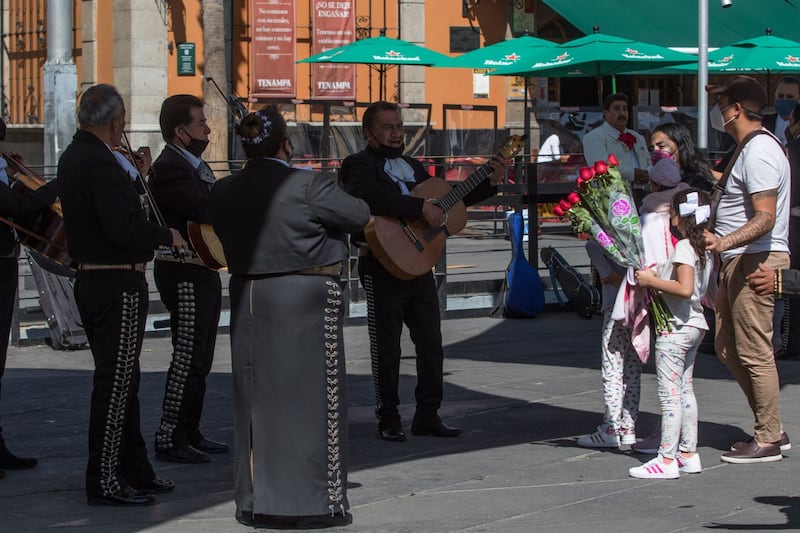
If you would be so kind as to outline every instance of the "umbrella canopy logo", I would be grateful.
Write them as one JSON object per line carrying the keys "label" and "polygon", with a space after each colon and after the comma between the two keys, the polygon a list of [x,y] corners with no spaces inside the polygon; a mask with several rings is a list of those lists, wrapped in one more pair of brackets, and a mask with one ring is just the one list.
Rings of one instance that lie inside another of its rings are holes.
{"label": "umbrella canopy logo", "polygon": [[796,57],[791,55],[787,55],[784,61],[780,61],[776,62],[778,66],[785,67],[796,67],[800,65],[800,57]]}
{"label": "umbrella canopy logo", "polygon": [[664,56],[660,54],[646,54],[642,53],[635,49],[629,47],[622,53],[622,57],[629,59],[664,59]]}
{"label": "umbrella canopy logo", "polygon": [[399,52],[391,49],[383,53],[383,55],[379,54],[375,54],[372,56],[374,61],[402,61],[415,62],[419,63],[421,59],[419,55],[411,57],[405,57],[402,52]]}
{"label": "umbrella canopy logo", "polygon": [[568,52],[565,52],[548,61],[535,63],[532,68],[548,67],[552,67],[564,65],[568,64],[573,61],[573,59]]}

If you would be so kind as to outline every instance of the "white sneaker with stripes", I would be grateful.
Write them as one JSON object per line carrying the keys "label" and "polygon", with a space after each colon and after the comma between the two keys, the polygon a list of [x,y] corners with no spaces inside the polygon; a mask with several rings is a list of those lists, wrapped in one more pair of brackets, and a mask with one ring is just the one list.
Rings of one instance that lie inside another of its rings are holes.
{"label": "white sneaker with stripes", "polygon": [[632,477],[646,479],[679,479],[679,466],[677,460],[673,460],[669,465],[662,462],[662,458],[660,455],[638,467],[629,468],[629,475]]}
{"label": "white sneaker with stripes", "polygon": [[618,448],[620,445],[620,437],[615,434],[609,433],[609,429],[605,424],[601,424],[594,433],[585,435],[578,437],[576,442],[578,446],[593,448]]}

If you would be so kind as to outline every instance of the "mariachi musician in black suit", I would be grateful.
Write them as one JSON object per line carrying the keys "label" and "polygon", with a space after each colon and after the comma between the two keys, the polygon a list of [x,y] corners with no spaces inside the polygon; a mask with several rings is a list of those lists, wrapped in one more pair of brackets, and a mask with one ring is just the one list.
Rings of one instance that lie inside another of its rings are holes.
{"label": "mariachi musician in black suit", "polygon": [[[19,244],[15,230],[7,224],[0,224],[0,392],[2,388],[2,377],[4,373],[10,332],[14,316],[18,283]],[[54,181],[33,191],[20,192],[11,188],[6,170],[8,164],[4,158],[0,158],[0,217],[7,219],[17,219],[35,214],[54,202],[57,195]],[[21,469],[34,467],[38,462],[35,458],[15,456],[7,447],[0,426],[0,478],[4,477],[2,469]],[[6,131],[6,123],[0,119],[0,141],[4,140]]]}
{"label": "mariachi musician in black suit", "polygon": [[[228,452],[228,445],[205,437],[199,429],[206,388],[206,379],[211,369],[221,308],[221,284],[218,272],[208,268],[191,253],[181,260],[168,252],[157,252],[154,267],[154,278],[163,303],[169,311],[173,349],[172,360],[167,375],[161,420],[155,436],[155,450],[157,458],[180,463],[202,463],[211,461],[209,454]],[[213,173],[201,156],[207,145],[209,133],[202,100],[192,95],[180,94],[169,97],[163,102],[159,120],[163,138],[167,144],[153,165],[154,172],[149,182],[154,199],[168,226],[177,228],[188,241],[187,222],[211,224],[207,197],[215,181]]]}
{"label": "mariachi musician in black suit", "polygon": [[341,269],[348,256],[346,232],[359,231],[370,219],[367,204],[343,192],[330,175],[290,167],[293,149],[285,120],[275,107],[269,107],[245,116],[237,127],[248,161],[241,172],[217,181],[209,198],[213,225],[224,248],[230,274],[232,372],[234,385],[234,469],[236,516],[240,522],[251,526],[299,529],[344,525],[352,521],[347,498],[347,409],[345,360],[342,324],[346,302],[342,292]]}
{"label": "mariachi musician in black suit", "polygon": [[[398,409],[399,403],[400,337],[404,322],[416,347],[417,365],[416,410],[411,428],[413,434],[453,438],[461,433],[461,429],[446,426],[437,415],[443,396],[443,353],[437,287],[431,272],[410,280],[399,279],[388,272],[365,247],[361,249],[358,265],[359,277],[367,295],[370,347],[375,388],[379,439],[396,442],[406,441]],[[408,194],[418,184],[430,177],[418,160],[403,155],[405,137],[401,113],[396,104],[379,100],[368,107],[362,118],[367,148],[344,159],[340,173],[343,186],[347,192],[366,201],[373,215],[416,219],[422,217],[432,226],[438,226],[445,220],[443,210],[437,204]],[[464,197],[464,204],[471,205],[497,193],[496,187],[504,177],[506,162],[497,154],[491,161],[492,175]],[[364,242],[363,234],[354,238],[359,245]]]}
{"label": "mariachi musician in black suit", "polygon": [[[77,306],[88,338],[95,364],[88,436],[89,456],[86,472],[86,492],[89,505],[147,505],[156,502],[152,494],[167,492],[174,488],[173,482],[156,476],[148,459],[146,445],[141,434],[138,389],[140,378],[139,362],[148,311],[149,293],[145,273],[146,263],[153,259],[153,249],[173,247],[177,254],[186,250],[187,244],[178,231],[148,221],[134,180],[118,160],[111,148],[120,144],[125,126],[125,110],[122,98],[113,86],[102,84],[88,88],[81,97],[78,113],[79,129],[59,160],[57,176],[70,257],[79,263],[74,289]],[[149,166],[148,151],[141,149],[136,153],[144,158],[145,167]]]}

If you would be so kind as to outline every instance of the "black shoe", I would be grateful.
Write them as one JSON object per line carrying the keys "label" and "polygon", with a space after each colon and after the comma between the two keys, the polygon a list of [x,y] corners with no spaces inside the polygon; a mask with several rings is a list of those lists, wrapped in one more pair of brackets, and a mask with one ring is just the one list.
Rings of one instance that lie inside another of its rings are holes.
{"label": "black shoe", "polygon": [[204,437],[199,441],[190,445],[200,451],[209,454],[220,454],[229,452],[230,448],[226,443],[215,441]]}
{"label": "black shoe", "polygon": [[170,492],[176,487],[173,481],[160,478],[157,476],[148,482],[140,485],[131,484],[131,487],[141,494],[161,494]]}
{"label": "black shoe", "polygon": [[237,521],[245,525],[258,528],[263,528],[287,530],[302,529],[318,529],[342,526],[352,523],[352,515],[348,512],[331,515],[295,516],[271,515],[254,514],[251,512],[243,511],[236,516]]}
{"label": "black shoe", "polygon": [[112,494],[104,496],[100,495],[87,497],[87,503],[90,505],[103,505],[126,506],[142,506],[151,505],[156,502],[155,498],[151,495],[147,494],[142,494],[130,487],[124,487]]}
{"label": "black shoe", "polygon": [[406,433],[400,428],[387,428],[385,429],[378,429],[378,434],[381,439],[392,442],[402,442],[407,440]]}
{"label": "black shoe", "polygon": [[159,459],[172,462],[194,464],[211,462],[212,460],[210,456],[206,453],[197,449],[190,445],[186,445],[177,448],[165,449],[156,449],[155,455]]}
{"label": "black shoe", "polygon": [[0,469],[7,469],[11,470],[18,469],[27,469],[35,467],[38,463],[37,459],[29,457],[19,457],[15,455],[4,446],[6,445],[0,445]]}
{"label": "black shoe", "polygon": [[441,422],[439,422],[432,426],[427,426],[417,427],[412,425],[412,434],[416,436],[454,437],[456,437],[462,433],[462,429],[448,426]]}

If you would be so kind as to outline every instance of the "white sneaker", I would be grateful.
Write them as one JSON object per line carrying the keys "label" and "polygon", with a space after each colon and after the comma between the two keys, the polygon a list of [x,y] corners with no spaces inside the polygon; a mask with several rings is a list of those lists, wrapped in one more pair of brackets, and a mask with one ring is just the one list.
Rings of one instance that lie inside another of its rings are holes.
{"label": "white sneaker", "polygon": [[679,468],[677,460],[669,464],[662,463],[662,458],[659,454],[657,457],[638,467],[629,468],[629,475],[632,477],[646,479],[675,479],[679,478]]}
{"label": "white sneaker", "polygon": [[676,458],[680,472],[692,474],[701,473],[702,469],[700,458],[698,452],[689,458],[685,458],[679,453]]}
{"label": "white sneaker", "polygon": [[635,433],[623,433],[620,438],[621,445],[626,445],[630,446],[634,445],[637,441]]}
{"label": "white sneaker", "polygon": [[608,433],[608,428],[605,424],[598,426],[598,427],[596,432],[578,437],[576,442],[578,446],[593,448],[605,448],[620,447],[620,439],[618,435]]}

